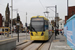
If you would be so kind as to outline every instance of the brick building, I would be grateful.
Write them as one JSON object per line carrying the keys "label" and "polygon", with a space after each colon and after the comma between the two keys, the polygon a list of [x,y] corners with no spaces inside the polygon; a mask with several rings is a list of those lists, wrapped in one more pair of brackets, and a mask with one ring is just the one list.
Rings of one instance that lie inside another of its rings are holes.
{"label": "brick building", "polygon": [[65,16],[65,24],[67,20],[68,19],[73,15],[75,14],[75,6],[71,6],[69,7],[68,8],[68,16]]}
{"label": "brick building", "polygon": [[2,15],[0,13],[0,27],[2,27]]}

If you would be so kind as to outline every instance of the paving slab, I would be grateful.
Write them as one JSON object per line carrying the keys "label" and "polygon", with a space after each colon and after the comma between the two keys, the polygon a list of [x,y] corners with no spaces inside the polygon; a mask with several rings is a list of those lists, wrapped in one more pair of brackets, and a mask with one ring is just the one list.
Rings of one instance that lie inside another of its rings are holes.
{"label": "paving slab", "polygon": [[58,34],[60,35],[56,36],[56,39],[52,41],[50,48],[50,50],[72,50],[72,48],[70,48],[70,47],[67,43],[66,37],[64,35]]}

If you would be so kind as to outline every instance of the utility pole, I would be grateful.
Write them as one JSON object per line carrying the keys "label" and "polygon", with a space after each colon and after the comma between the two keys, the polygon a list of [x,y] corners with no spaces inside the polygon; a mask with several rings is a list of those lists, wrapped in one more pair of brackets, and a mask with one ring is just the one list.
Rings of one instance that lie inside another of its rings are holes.
{"label": "utility pole", "polygon": [[[55,5],[55,18],[57,17],[57,5]],[[57,25],[57,20],[55,19],[56,25],[55,26],[55,30]]]}
{"label": "utility pole", "polygon": [[26,27],[26,41],[27,39],[27,11],[26,14],[26,25],[25,23]]}
{"label": "utility pole", "polygon": [[13,12],[13,0],[11,0],[11,37],[13,37],[12,30],[12,24]]}
{"label": "utility pole", "polygon": [[18,39],[18,43],[19,41],[19,31],[20,19],[18,12],[17,14],[17,29]]}
{"label": "utility pole", "polygon": [[[55,19],[55,40],[56,38],[56,34],[57,36],[56,30],[57,20]],[[55,5],[55,16],[56,19],[57,12],[57,5]]]}
{"label": "utility pole", "polygon": [[68,13],[68,0],[67,1],[67,20],[69,18]]}

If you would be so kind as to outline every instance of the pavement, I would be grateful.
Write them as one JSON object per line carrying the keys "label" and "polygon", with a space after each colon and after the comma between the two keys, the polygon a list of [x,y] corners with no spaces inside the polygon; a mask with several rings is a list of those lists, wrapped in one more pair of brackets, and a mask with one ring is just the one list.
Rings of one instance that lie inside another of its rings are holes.
{"label": "pavement", "polygon": [[18,42],[17,40],[16,42],[16,46],[20,45],[29,41],[31,40],[23,40]]}
{"label": "pavement", "polygon": [[[16,40],[16,45],[19,45],[27,42],[30,41],[30,34],[27,33],[27,40],[26,37],[26,33],[20,33],[19,36],[19,43],[17,39]],[[3,40],[11,38],[11,34],[10,33],[9,37],[2,35],[0,35],[0,40]],[[13,33],[13,37],[17,38],[17,34],[15,33]]]}
{"label": "pavement", "polygon": [[[20,33],[19,36],[20,34],[19,39],[19,43],[17,38],[16,43],[16,45],[19,45],[27,42],[30,41],[30,34],[27,33],[27,40],[26,37],[26,33]],[[16,36],[18,39],[17,34],[13,34],[15,38]]]}
{"label": "pavement", "polygon": [[69,48],[71,47],[67,44],[67,40],[65,36],[60,34],[55,37],[57,38],[53,40],[50,47],[50,50],[72,50],[72,48]]}

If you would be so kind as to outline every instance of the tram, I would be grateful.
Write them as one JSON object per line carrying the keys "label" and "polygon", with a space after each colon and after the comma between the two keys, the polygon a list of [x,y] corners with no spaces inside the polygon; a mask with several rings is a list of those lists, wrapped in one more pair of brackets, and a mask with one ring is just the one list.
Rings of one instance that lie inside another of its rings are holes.
{"label": "tram", "polygon": [[33,16],[32,18],[31,16],[30,25],[30,40],[38,40],[45,41],[49,39],[50,35],[49,31],[48,30],[49,27],[48,22],[49,20],[43,16]]}

